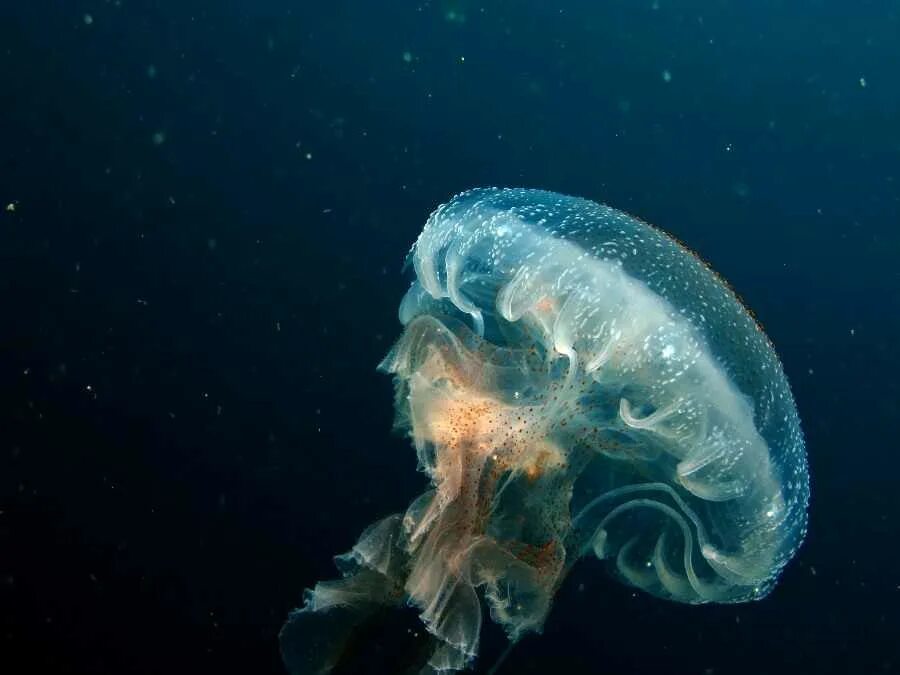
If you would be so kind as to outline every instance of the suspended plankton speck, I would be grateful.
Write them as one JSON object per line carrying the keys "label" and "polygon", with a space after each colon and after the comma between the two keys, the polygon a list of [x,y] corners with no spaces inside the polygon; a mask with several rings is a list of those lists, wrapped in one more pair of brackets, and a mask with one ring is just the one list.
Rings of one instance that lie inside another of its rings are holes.
{"label": "suspended plankton speck", "polygon": [[662,71],[662,77],[663,81],[667,83],[671,82],[672,77],[671,72],[667,69],[666,69]]}
{"label": "suspended plankton speck", "polygon": [[86,12],[83,16],[83,23],[88,26],[92,25],[94,20],[91,14],[87,13]]}
{"label": "suspended plankton speck", "polygon": [[735,195],[742,198],[746,198],[750,192],[750,188],[748,184],[742,181],[737,181],[732,185],[732,190]]}
{"label": "suspended plankton speck", "polygon": [[166,140],[166,135],[164,131],[158,131],[154,132],[151,138],[153,144],[157,146],[162,145]]}
{"label": "suspended plankton speck", "polygon": [[466,17],[464,13],[455,9],[451,8],[445,12],[444,19],[449,23],[460,24],[464,24],[466,20]]}

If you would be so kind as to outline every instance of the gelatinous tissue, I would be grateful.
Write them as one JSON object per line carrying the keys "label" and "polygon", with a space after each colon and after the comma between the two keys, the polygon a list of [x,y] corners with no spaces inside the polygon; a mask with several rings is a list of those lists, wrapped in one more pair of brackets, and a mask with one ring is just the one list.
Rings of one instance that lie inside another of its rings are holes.
{"label": "gelatinous tissue", "polygon": [[330,672],[341,659],[342,646],[356,627],[385,607],[413,606],[432,640],[421,673],[453,672],[470,666],[478,653],[483,607],[513,642],[543,625],[555,593],[573,565],[583,558],[598,558],[616,579],[658,597],[682,603],[738,603],[765,597],[804,537],[809,493],[806,457],[797,409],[777,355],[763,331],[725,283],[698,258],[666,234],[623,212],[583,199],[528,189],[477,189],[458,195],[432,213],[409,256],[416,275],[399,308],[404,332],[379,367],[396,381],[396,424],[408,435],[431,486],[402,513],[388,516],[366,529],[350,552],[336,558],[341,577],[307,590],[304,606],[292,613],[281,634],[282,653],[291,675]]}

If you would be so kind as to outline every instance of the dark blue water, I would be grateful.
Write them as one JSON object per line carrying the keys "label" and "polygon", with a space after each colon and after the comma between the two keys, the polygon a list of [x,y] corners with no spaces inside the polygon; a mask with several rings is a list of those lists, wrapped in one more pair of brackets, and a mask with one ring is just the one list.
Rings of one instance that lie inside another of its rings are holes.
{"label": "dark blue water", "polygon": [[[808,540],[770,598],[750,605],[689,607],[656,600],[610,581],[597,565],[581,564],[561,590],[542,637],[528,637],[512,652],[501,673],[900,673],[900,461],[896,420],[900,417],[900,112],[900,7],[894,2],[790,1],[362,2],[140,0],[7,2],[0,13],[0,426],[0,670],[4,673],[282,673],[276,633],[305,586],[332,575],[330,556],[347,549],[372,519],[402,509],[424,486],[407,440],[391,434],[391,385],[373,369],[400,331],[395,308],[406,286],[401,263],[431,208],[460,190],[483,184],[540,187],[604,201],[661,226],[696,250],[731,283],[764,325],[784,361],[807,433],[813,483]],[[480,673],[503,647],[498,635],[488,633]]]}

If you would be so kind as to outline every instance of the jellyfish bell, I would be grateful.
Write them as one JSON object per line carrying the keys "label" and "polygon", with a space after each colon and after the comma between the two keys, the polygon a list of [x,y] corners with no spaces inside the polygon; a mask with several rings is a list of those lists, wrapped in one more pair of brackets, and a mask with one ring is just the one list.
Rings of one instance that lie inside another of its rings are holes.
{"label": "jellyfish bell", "polygon": [[315,585],[281,631],[282,651],[291,674],[331,672],[351,633],[380,609],[407,605],[415,608],[432,641],[418,673],[450,672],[466,668],[477,655],[483,605],[512,641],[541,629],[555,593],[573,565],[583,558],[598,558],[618,580],[659,597],[682,603],[739,602],[764,598],[803,539],[809,493],[805,449],[794,400],[772,344],[726,284],[690,252],[661,231],[608,206],[544,191],[517,189],[477,189],[459,195],[433,212],[409,255],[416,276],[399,307],[403,333],[379,367],[395,378],[397,426],[407,432],[431,487],[405,510],[368,527],[352,551],[336,559],[343,578]]}

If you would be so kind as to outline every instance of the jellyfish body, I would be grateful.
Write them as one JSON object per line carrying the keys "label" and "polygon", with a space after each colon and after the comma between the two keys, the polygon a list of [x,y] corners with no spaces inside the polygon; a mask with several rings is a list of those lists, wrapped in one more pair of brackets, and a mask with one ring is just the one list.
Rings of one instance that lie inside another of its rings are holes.
{"label": "jellyfish body", "polygon": [[683,603],[738,602],[764,598],[804,537],[809,490],[805,450],[795,404],[778,358],[764,333],[726,284],[692,254],[661,231],[615,209],[578,198],[526,189],[478,189],[459,195],[432,213],[410,254],[416,277],[399,307],[404,333],[379,367],[395,379],[397,427],[408,433],[431,488],[408,507],[368,528],[350,553],[336,559],[344,577],[307,590],[306,605],[293,613],[282,633],[282,652],[292,674],[330,671],[352,629],[379,608],[408,604],[416,608],[434,643],[423,672],[460,671],[477,655],[483,603],[511,640],[542,627],[556,589],[579,558],[598,557],[619,580],[659,597]]}

